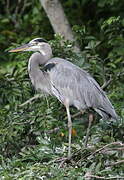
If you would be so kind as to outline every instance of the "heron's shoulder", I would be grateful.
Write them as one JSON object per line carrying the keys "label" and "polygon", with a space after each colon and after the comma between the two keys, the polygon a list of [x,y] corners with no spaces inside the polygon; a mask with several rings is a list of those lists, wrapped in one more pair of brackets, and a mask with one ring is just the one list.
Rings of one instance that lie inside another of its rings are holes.
{"label": "heron's shoulder", "polygon": [[65,60],[66,59],[56,58],[52,58],[51,60],[51,64],[53,62],[57,64],[57,63],[60,64],[59,69],[67,75],[67,73],[66,73],[64,72],[68,72],[68,73],[72,78],[73,75],[73,77],[78,79],[79,80],[80,78],[80,81],[85,82],[86,85],[92,85],[93,88],[93,86],[104,95],[104,93],[102,89],[101,89],[99,85],[93,77],[86,71],[74,64],[69,61]]}
{"label": "heron's shoulder", "polygon": [[69,75],[68,76],[79,79],[88,79],[88,77],[90,77],[89,73],[86,71],[82,69],[76,65],[65,59],[60,58],[56,57],[58,58],[53,58],[48,61],[45,65],[45,66],[49,66],[51,71],[55,74],[58,73],[63,76],[65,75],[65,76]]}
{"label": "heron's shoulder", "polygon": [[51,59],[50,59],[47,64],[50,63],[55,63],[55,64],[64,68],[68,68],[66,69],[71,68],[69,69],[74,68],[72,69],[77,68],[79,67],[75,65],[71,62],[67,60],[62,58],[55,57]]}
{"label": "heron's shoulder", "polygon": [[51,58],[49,61],[49,62],[62,63],[67,63],[69,62],[65,59],[57,57],[53,57],[55,58]]}
{"label": "heron's shoulder", "polygon": [[50,64],[53,66],[50,66],[55,68],[53,69],[58,71],[57,72],[67,73],[67,72],[71,74],[69,75],[72,75],[78,78],[80,78],[80,77],[88,79],[88,77],[91,77],[89,73],[78,66],[69,61],[65,59],[59,58],[58,57],[56,58],[57,57],[50,59],[47,63],[46,65]]}

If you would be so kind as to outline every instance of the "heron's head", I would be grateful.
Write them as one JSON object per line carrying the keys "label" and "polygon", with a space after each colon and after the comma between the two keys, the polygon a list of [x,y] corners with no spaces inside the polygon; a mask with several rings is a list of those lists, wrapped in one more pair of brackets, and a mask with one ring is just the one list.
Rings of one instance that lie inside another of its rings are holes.
{"label": "heron's head", "polygon": [[32,40],[28,43],[16,48],[9,51],[10,52],[14,52],[29,51],[38,51],[42,53],[44,55],[48,54],[46,53],[51,53],[52,55],[52,50],[50,46],[45,39],[40,38],[36,38]]}

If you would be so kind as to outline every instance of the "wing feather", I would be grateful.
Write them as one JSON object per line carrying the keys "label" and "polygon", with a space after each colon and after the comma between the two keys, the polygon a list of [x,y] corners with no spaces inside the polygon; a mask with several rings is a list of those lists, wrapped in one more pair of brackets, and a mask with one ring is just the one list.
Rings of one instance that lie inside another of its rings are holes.
{"label": "wing feather", "polygon": [[65,60],[58,58],[55,58],[51,59],[51,63],[53,61],[56,63],[56,65],[49,73],[50,79],[53,86],[53,94],[62,102],[67,98],[69,99],[70,105],[73,105],[79,109],[86,109],[91,107],[93,108],[101,115],[105,118],[109,116],[112,116],[113,118],[117,118],[117,116],[112,105],[109,100],[105,93],[100,87],[98,83],[85,71],[73,64]]}

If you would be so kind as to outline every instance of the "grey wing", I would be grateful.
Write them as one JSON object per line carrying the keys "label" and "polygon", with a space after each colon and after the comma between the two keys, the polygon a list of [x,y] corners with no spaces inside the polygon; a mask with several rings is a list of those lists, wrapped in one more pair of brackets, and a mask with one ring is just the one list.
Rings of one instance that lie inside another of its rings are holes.
{"label": "grey wing", "polygon": [[110,116],[114,118],[116,120],[117,116],[112,105],[102,89],[100,87],[96,81],[85,71],[84,71],[71,63],[66,61],[67,62],[63,61],[64,62],[58,62],[54,68],[50,72],[50,78],[52,86],[52,91],[54,96],[55,95],[63,104],[66,98],[69,100],[70,105],[73,105],[79,109],[86,109],[91,107],[95,109],[103,118],[107,118]]}

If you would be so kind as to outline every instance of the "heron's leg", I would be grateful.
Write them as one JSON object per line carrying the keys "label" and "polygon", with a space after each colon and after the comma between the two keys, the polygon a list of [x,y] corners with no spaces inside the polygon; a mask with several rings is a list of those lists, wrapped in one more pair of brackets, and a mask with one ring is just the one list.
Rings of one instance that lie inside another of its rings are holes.
{"label": "heron's leg", "polygon": [[70,113],[69,106],[67,103],[65,106],[66,108],[68,120],[68,124],[69,134],[69,142],[68,153],[68,157],[70,160],[71,154],[71,140],[72,128],[72,124],[71,117]]}
{"label": "heron's leg", "polygon": [[93,114],[90,114],[89,117],[89,121],[87,130],[86,134],[86,138],[84,144],[85,147],[87,147],[88,138],[89,138],[90,129],[93,119]]}

